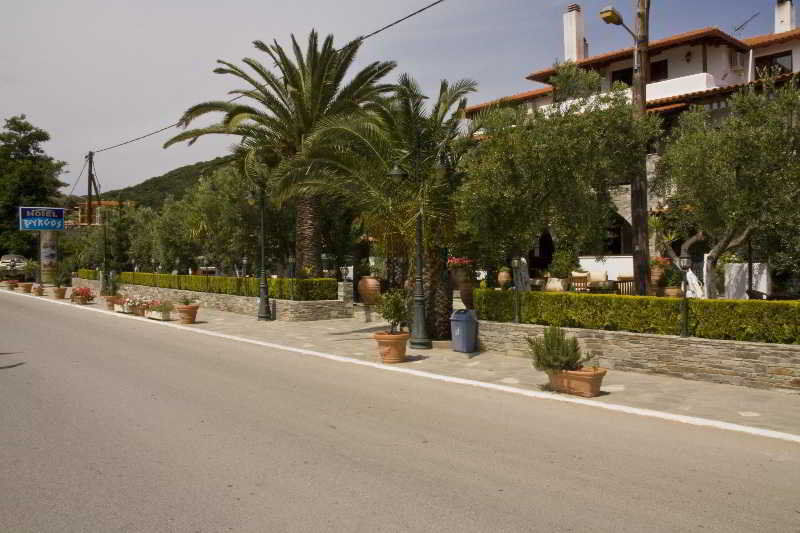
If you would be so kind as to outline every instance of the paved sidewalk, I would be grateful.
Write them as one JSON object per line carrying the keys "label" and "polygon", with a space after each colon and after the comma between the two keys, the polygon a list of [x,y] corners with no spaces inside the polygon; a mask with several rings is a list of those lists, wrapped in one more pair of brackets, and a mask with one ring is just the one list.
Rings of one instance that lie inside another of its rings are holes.
{"label": "paved sidewalk", "polygon": [[[605,377],[602,390],[606,394],[596,397],[597,401],[716,420],[800,435],[800,394],[790,391],[762,390],[737,386],[685,380],[666,376],[611,370]],[[301,348],[369,361],[379,361],[375,342],[372,337],[374,332],[386,329],[385,324],[375,315],[372,322],[365,322],[363,318],[329,320],[310,322],[259,322],[253,317],[201,307],[195,328],[297,348]],[[443,375],[539,391],[547,381],[546,375],[533,369],[528,359],[487,352],[472,356],[437,347],[431,350],[409,350],[409,361],[402,366]],[[105,307],[99,301],[93,308]]]}

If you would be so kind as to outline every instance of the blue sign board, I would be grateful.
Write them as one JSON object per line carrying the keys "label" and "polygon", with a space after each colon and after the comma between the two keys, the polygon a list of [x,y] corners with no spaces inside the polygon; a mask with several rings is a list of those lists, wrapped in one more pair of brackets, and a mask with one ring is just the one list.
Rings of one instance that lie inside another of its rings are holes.
{"label": "blue sign board", "polygon": [[19,207],[19,229],[23,231],[49,231],[64,230],[64,215],[65,209],[61,208],[39,207]]}

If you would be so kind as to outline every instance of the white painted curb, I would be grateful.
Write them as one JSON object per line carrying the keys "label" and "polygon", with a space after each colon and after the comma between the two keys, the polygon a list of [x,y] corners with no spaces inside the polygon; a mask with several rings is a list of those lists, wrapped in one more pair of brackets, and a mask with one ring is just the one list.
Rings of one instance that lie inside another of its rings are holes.
{"label": "white painted curb", "polygon": [[546,392],[529,390],[503,385],[437,374],[430,372],[383,364],[347,357],[267,342],[194,328],[187,326],[152,320],[125,314],[108,312],[102,309],[76,305],[64,300],[57,300],[11,291],[3,290],[1,294],[11,294],[22,297],[27,297],[38,301],[74,307],[115,317],[141,321],[154,325],[182,330],[214,337],[266,347],[339,362],[369,367],[385,371],[407,374],[434,380],[515,394],[532,398],[549,400],[594,407],[618,412],[698,426],[714,428],[787,441],[800,444],[800,435],[753,427],[721,421],[603,402]]}

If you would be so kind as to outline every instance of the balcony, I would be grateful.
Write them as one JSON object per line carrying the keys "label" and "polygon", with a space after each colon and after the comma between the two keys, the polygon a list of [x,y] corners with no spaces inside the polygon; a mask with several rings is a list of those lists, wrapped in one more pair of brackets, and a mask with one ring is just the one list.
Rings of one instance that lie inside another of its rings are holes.
{"label": "balcony", "polygon": [[685,76],[648,84],[646,90],[647,101],[649,102],[686,94],[705,91],[719,87],[715,82],[714,76],[707,73],[696,74]]}

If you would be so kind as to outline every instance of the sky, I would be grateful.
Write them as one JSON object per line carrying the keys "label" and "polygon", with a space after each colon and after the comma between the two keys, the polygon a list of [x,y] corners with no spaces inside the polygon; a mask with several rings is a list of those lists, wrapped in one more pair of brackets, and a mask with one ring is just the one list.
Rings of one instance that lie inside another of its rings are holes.
{"label": "sky", "polygon": [[[52,157],[68,162],[67,193],[76,182],[87,152],[109,146],[176,122],[186,108],[203,101],[227,98],[227,91],[241,87],[232,76],[213,74],[217,58],[235,62],[251,56],[270,64],[267,57],[252,47],[252,40],[287,42],[293,32],[302,43],[311,29],[334,35],[339,46],[429,4],[429,0],[27,0],[4,3],[0,24],[0,119],[24,113],[33,124],[48,131],[53,138],[44,148]],[[407,71],[430,93],[436,92],[440,79],[472,78],[479,83],[479,91],[470,98],[471,105],[538,87],[524,76],[563,58],[562,14],[573,0],[449,0],[364,42],[356,66],[377,60],[395,60],[399,66],[389,79]],[[101,187],[106,191],[135,184],[180,166],[226,154],[234,138],[206,137],[189,147],[182,143],[163,150],[163,142],[178,131],[173,129],[144,140],[98,154],[95,160]],[[713,25],[729,32],[757,11],[761,13],[737,36],[744,37],[772,32],[775,0],[652,0],[651,39]],[[591,55],[630,46],[631,37],[620,27],[605,25],[596,14],[611,3],[631,22],[634,0],[582,0]],[[86,194],[85,175],[77,185],[76,194]]]}

